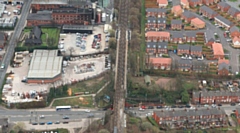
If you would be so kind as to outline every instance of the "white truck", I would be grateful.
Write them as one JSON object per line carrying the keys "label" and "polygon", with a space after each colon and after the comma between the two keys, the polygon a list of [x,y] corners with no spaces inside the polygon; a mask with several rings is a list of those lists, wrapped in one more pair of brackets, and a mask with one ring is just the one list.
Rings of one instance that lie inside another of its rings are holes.
{"label": "white truck", "polygon": [[108,33],[108,31],[112,29],[111,25],[107,24],[105,24],[104,27],[104,33]]}

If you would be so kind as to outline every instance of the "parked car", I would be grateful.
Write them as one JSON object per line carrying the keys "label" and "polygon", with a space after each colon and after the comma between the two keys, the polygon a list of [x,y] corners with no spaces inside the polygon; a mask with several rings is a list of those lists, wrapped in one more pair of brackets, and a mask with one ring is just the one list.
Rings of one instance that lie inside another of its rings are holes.
{"label": "parked car", "polygon": [[162,106],[158,106],[155,108],[159,109],[164,108]]}
{"label": "parked car", "polygon": [[153,106],[149,106],[148,109],[154,109],[154,107]]}
{"label": "parked car", "polygon": [[233,106],[237,105],[234,103],[229,104],[232,106]]}
{"label": "parked car", "polygon": [[42,119],[46,117],[44,115],[40,115],[39,118]]}
{"label": "parked car", "polygon": [[88,109],[85,110],[86,113],[90,113],[90,110]]}
{"label": "parked car", "polygon": [[69,119],[69,117],[67,116],[63,116],[63,119]]}
{"label": "parked car", "polygon": [[45,124],[49,125],[52,125],[52,122],[48,122]]}
{"label": "parked car", "polygon": [[55,124],[60,124],[60,121],[56,121]]}

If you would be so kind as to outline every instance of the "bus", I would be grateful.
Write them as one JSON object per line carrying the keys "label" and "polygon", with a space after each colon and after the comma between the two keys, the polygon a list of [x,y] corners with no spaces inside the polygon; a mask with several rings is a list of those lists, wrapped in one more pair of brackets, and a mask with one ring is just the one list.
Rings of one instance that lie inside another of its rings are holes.
{"label": "bus", "polygon": [[62,111],[71,110],[71,106],[56,106],[56,111]]}

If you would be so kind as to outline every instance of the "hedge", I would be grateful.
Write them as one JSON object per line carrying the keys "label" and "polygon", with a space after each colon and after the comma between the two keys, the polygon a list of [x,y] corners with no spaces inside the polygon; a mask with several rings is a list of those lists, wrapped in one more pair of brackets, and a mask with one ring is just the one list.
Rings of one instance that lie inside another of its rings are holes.
{"label": "hedge", "polygon": [[47,107],[46,106],[46,101],[34,101],[30,102],[18,103],[12,103],[10,106],[11,108],[24,109],[39,108]]}
{"label": "hedge", "polygon": [[151,124],[157,127],[159,127],[159,126],[153,118],[149,116],[147,116],[147,118]]}
{"label": "hedge", "polygon": [[53,47],[45,46],[31,46],[33,47],[29,46],[31,47],[23,46],[21,47],[17,47],[15,48],[15,52],[23,51],[27,51],[32,52],[35,50],[33,49],[49,49],[47,50],[57,49],[57,46],[51,46]]}

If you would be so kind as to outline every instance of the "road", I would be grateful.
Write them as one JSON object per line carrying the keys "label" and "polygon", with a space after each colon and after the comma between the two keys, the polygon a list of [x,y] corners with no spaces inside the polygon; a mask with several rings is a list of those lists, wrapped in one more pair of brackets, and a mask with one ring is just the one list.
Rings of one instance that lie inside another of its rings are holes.
{"label": "road", "polygon": [[[65,119],[65,121],[78,121],[82,119],[86,119],[87,118],[89,113],[88,112],[87,114],[84,110],[72,111],[38,111],[40,110],[32,111],[32,114],[30,110],[7,110],[9,111],[4,110],[0,110],[0,117],[5,117],[9,118],[9,122],[15,122],[26,121],[39,122],[45,122],[45,123],[50,121],[54,122],[59,121],[64,121],[63,116],[68,116],[69,118],[70,119]],[[94,114],[94,118],[103,118],[105,113],[104,111],[91,111],[90,113],[93,114]],[[40,119],[39,117],[40,115],[44,115],[45,117],[44,119]]]}
{"label": "road", "polygon": [[7,47],[6,53],[2,61],[2,64],[6,65],[4,69],[0,69],[0,87],[4,86],[3,85],[3,83],[7,69],[13,56],[15,47],[16,46],[16,42],[18,38],[19,38],[22,31],[24,27],[25,23],[26,20],[30,9],[30,7],[32,0],[25,0],[24,3],[23,7],[22,8],[21,16],[16,25],[12,36]]}

